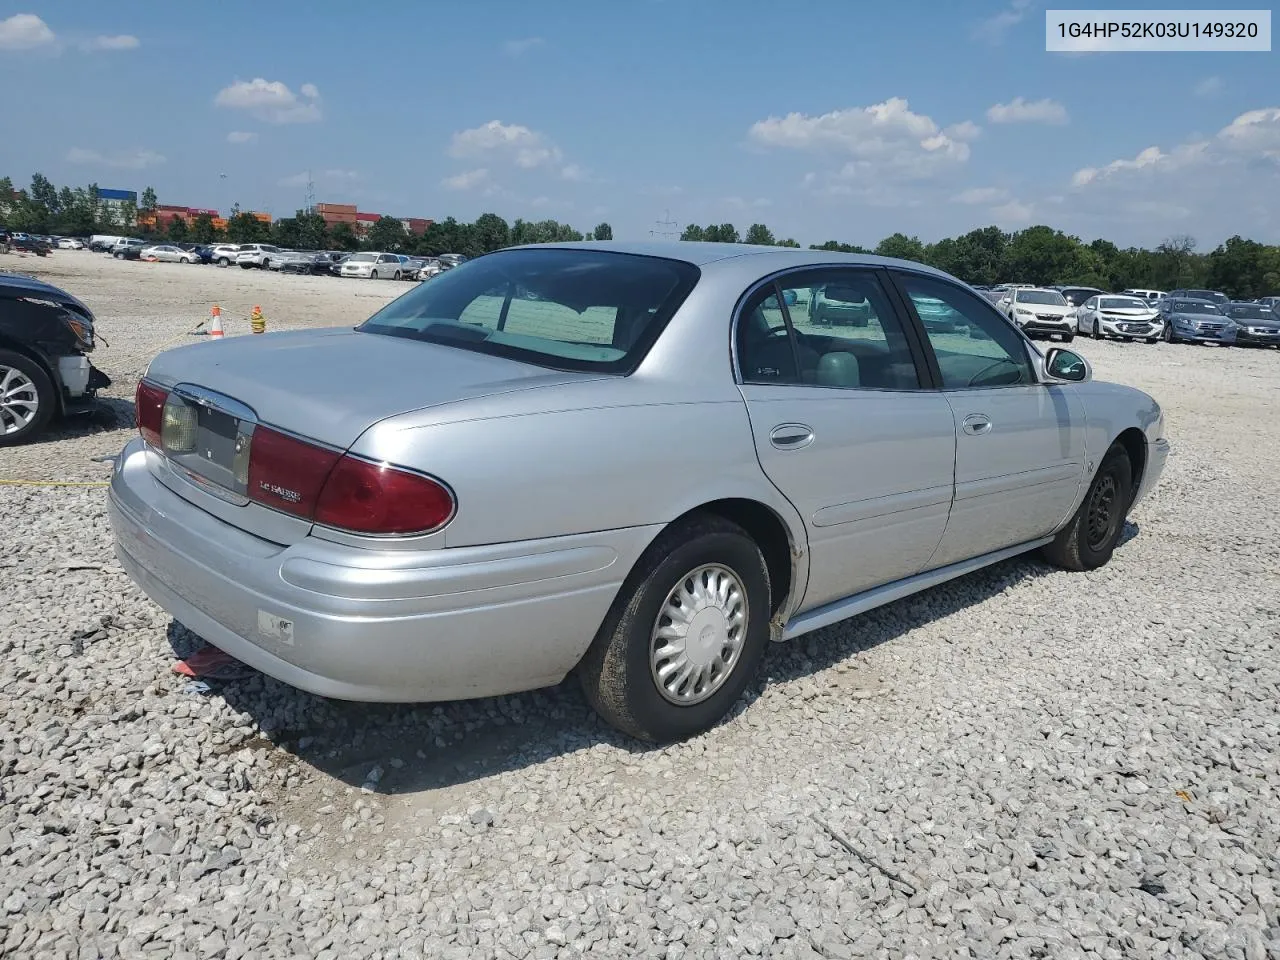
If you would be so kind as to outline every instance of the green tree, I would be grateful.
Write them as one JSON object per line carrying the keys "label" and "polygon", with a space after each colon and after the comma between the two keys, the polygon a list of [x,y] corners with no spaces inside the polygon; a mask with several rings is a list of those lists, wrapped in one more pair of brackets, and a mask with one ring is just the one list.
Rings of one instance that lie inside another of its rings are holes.
{"label": "green tree", "polygon": [[299,210],[294,218],[298,226],[298,243],[301,248],[307,250],[319,250],[327,248],[329,241],[328,226],[321,215]]}
{"label": "green tree", "polygon": [[486,213],[479,216],[473,225],[474,240],[483,252],[491,252],[507,246],[511,244],[511,231],[506,221],[498,215],[491,213]]}
{"label": "green tree", "polygon": [[185,242],[188,238],[189,234],[189,228],[185,218],[175,216],[169,220],[167,231],[167,235],[169,240],[175,243]]}
{"label": "green tree", "polygon": [[748,244],[759,245],[774,245],[776,241],[774,235],[765,224],[759,223],[755,223],[750,226],[747,231],[744,242]]}
{"label": "green tree", "polygon": [[13,182],[9,176],[0,177],[0,217],[7,217],[14,203],[14,192]]}
{"label": "green tree", "polygon": [[130,199],[126,199],[119,204],[119,219],[123,228],[130,231],[136,227],[138,209],[136,204]]}
{"label": "green tree", "polygon": [[371,249],[380,251],[395,252],[401,250],[405,245],[407,237],[404,226],[399,219],[384,215],[377,220],[369,230],[366,239],[367,246]]}
{"label": "green tree", "polygon": [[235,244],[263,242],[268,238],[269,228],[255,217],[248,213],[237,212],[228,221],[226,232],[228,241]]}
{"label": "green tree", "polygon": [[881,240],[875,248],[875,255],[919,262],[925,262],[925,247],[918,237],[909,237],[899,232],[891,235]]}
{"label": "green tree", "polygon": [[139,209],[146,211],[155,211],[158,202],[156,193],[152,186],[148,186],[144,188],[139,205]]}
{"label": "green tree", "polygon": [[48,215],[56,214],[59,208],[58,191],[50,181],[40,173],[32,174],[30,189],[28,193],[30,200],[42,206]]}
{"label": "green tree", "polygon": [[613,233],[611,225],[605,221],[596,226],[592,232],[592,239],[599,241],[609,241],[613,239]]}
{"label": "green tree", "polygon": [[1010,275],[1007,279],[1012,282],[1026,282],[1042,285],[1063,281],[1078,264],[1079,240],[1045,225],[1037,225],[1015,233],[1008,244],[1006,267]]}
{"label": "green tree", "polygon": [[217,237],[217,233],[211,214],[203,213],[196,216],[191,223],[190,237],[193,242],[204,244],[213,243]]}
{"label": "green tree", "polygon": [[359,242],[351,225],[345,222],[337,222],[330,231],[330,241],[335,249],[347,251],[353,251],[358,248]]}
{"label": "green tree", "polygon": [[782,247],[795,248],[799,248],[800,244],[792,238],[788,238],[776,242],[776,245]]}
{"label": "green tree", "polygon": [[866,254],[872,252],[863,247],[840,242],[834,240],[830,240],[818,245],[810,245],[809,249],[831,252],[854,253]]}
{"label": "green tree", "polygon": [[704,232],[704,239],[709,242],[732,243],[739,243],[740,239],[738,231],[734,225],[729,222],[714,226],[708,226]]}
{"label": "green tree", "polygon": [[1234,235],[1208,255],[1206,285],[1212,289],[1233,291],[1235,296],[1252,299],[1270,294],[1272,288],[1267,279],[1269,263],[1268,248],[1263,244]]}
{"label": "green tree", "polygon": [[686,226],[680,238],[683,241],[689,241],[700,242],[706,239],[704,228],[695,224],[691,224]]}

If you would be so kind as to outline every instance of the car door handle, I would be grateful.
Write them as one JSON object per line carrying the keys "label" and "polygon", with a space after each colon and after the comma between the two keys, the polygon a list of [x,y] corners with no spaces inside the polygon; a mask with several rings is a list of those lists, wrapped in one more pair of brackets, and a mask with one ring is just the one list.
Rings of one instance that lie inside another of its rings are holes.
{"label": "car door handle", "polygon": [[981,435],[989,432],[992,428],[992,423],[986,415],[980,414],[971,414],[964,419],[962,423],[962,428],[965,433],[971,435]]}
{"label": "car door handle", "polygon": [[770,433],[770,442],[777,449],[796,449],[806,446],[814,440],[814,433],[811,427],[803,424],[790,423],[776,426]]}

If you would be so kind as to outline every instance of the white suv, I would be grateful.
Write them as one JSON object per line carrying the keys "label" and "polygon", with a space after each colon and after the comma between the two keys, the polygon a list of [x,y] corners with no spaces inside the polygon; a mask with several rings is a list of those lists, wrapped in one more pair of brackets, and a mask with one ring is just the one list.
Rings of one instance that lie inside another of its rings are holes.
{"label": "white suv", "polygon": [[263,269],[270,269],[272,260],[275,259],[278,265],[283,258],[283,251],[279,248],[269,244],[255,244],[240,245],[236,260],[239,266],[246,269],[255,267]]}
{"label": "white suv", "polygon": [[218,266],[229,266],[237,261],[238,254],[241,249],[239,245],[231,244],[217,244],[211,248],[211,258],[210,262]]}

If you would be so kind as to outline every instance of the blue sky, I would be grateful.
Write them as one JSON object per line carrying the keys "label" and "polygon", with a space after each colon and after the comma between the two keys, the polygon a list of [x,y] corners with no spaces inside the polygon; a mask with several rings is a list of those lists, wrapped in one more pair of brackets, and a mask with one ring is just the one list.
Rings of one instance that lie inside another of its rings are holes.
{"label": "blue sky", "polygon": [[584,229],[607,219],[620,239],[648,237],[658,221],[763,223],[806,244],[835,239],[869,245],[897,230],[931,240],[995,222],[1007,230],[1044,222],[1080,235],[1150,245],[1174,233],[1190,233],[1205,250],[1233,233],[1280,242],[1280,69],[1276,53],[1049,54],[1044,51],[1044,7],[1028,0],[898,1],[875,5],[836,0],[535,0],[432,4],[173,3],[137,1],[125,4],[0,4],[0,88],[6,90],[1,172],[24,184],[38,170],[56,182],[157,190],[161,202],[225,209],[233,202],[287,216],[303,203],[308,169],[319,201],[359,203],[361,209],[400,216],[554,218]]}

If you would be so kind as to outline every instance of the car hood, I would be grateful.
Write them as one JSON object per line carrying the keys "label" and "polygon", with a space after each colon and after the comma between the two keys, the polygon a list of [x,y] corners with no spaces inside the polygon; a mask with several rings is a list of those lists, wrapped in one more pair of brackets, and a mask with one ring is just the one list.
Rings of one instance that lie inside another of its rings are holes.
{"label": "car hood", "polygon": [[1233,323],[1239,326],[1250,327],[1257,327],[1275,330],[1280,328],[1280,320],[1275,319],[1247,318],[1231,318]]}
{"label": "car hood", "polygon": [[1217,323],[1236,322],[1225,316],[1216,314],[1203,314],[1175,311],[1170,314],[1171,317],[1191,322],[1206,323]]}
{"label": "car hood", "polygon": [[79,299],[62,289],[35,278],[17,274],[0,274],[0,295],[13,297],[30,296],[72,305],[92,317],[90,309]]}
{"label": "car hood", "polygon": [[1105,317],[1111,317],[1145,319],[1154,319],[1158,313],[1154,308],[1146,307],[1142,308],[1099,308],[1099,313]]}
{"label": "car hood", "polygon": [[259,421],[345,449],[373,424],[385,418],[440,404],[594,378],[591,374],[554,371],[520,362],[446,346],[342,328],[242,336],[179,347],[159,354],[151,363],[146,377],[168,387],[181,383],[198,385],[233,398],[252,408]]}
{"label": "car hood", "polygon": [[1037,314],[1051,314],[1059,316],[1065,316],[1074,312],[1075,308],[1068,305],[1038,304],[1018,301],[1014,304],[1017,309],[1029,310]]}

